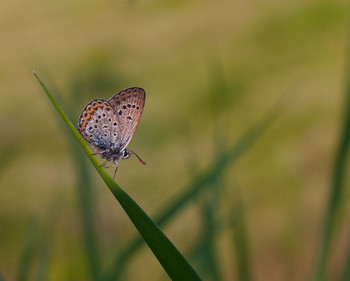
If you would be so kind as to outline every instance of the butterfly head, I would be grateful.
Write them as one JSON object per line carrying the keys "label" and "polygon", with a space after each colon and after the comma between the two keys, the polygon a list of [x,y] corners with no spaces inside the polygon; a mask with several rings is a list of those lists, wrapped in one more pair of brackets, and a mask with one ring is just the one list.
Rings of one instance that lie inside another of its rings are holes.
{"label": "butterfly head", "polygon": [[130,158],[130,152],[126,149],[125,149],[121,151],[120,154],[120,158],[122,159],[126,159]]}

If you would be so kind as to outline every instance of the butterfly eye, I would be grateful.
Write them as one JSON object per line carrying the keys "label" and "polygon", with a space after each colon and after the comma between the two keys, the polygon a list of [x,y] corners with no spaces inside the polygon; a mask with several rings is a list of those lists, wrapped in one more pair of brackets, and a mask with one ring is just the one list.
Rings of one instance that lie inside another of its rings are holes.
{"label": "butterfly eye", "polygon": [[123,155],[125,157],[127,157],[129,154],[130,153],[126,150],[124,150]]}

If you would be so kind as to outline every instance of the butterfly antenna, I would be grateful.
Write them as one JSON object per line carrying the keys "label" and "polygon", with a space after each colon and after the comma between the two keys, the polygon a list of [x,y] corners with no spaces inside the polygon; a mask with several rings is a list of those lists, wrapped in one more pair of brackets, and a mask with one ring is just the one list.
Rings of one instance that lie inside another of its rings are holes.
{"label": "butterfly antenna", "polygon": [[146,164],[134,151],[128,150],[133,154],[134,154],[143,165],[147,165]]}

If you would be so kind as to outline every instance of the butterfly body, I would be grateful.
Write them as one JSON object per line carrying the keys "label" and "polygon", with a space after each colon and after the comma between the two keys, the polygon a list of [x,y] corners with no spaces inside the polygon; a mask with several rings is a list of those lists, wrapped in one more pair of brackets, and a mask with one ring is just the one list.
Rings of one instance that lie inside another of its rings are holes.
{"label": "butterfly body", "polygon": [[[132,87],[124,90],[116,94],[107,101],[102,99],[97,99],[90,102],[84,109],[79,118],[78,127],[80,133],[95,149],[98,154],[107,161],[101,165],[105,165],[108,161],[113,161],[114,165],[118,167],[117,161],[121,159],[128,159],[131,153],[126,148],[133,136],[142,114],[145,101],[145,92],[142,88]],[[142,160],[138,157],[141,162],[145,164]]]}

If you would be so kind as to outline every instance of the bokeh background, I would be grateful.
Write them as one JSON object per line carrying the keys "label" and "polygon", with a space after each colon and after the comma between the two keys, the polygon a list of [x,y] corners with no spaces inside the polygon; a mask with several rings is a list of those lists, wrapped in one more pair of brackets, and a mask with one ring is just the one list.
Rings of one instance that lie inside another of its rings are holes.
{"label": "bokeh background", "polygon": [[[109,99],[114,93],[131,86],[143,87],[147,94],[145,109],[139,126],[129,147],[134,150],[148,163],[141,166],[135,157],[120,163],[116,180],[153,219],[161,218],[174,204],[178,204],[161,225],[162,229],[205,280],[313,280],[317,269],[324,236],[324,227],[333,180],[334,169],[344,121],[347,84],[347,47],[349,36],[349,3],[340,0],[332,1],[156,1],[82,1],[2,0],[0,4],[0,123],[1,127],[0,150],[0,274],[4,280],[107,280],[105,276],[115,276],[111,280],[168,280],[167,276],[148,248],[144,244],[121,262],[116,258],[132,244],[139,235],[65,126],[32,74],[34,68],[75,125],[82,110],[89,101],[96,98]],[[348,182],[345,177],[341,180],[343,188],[335,217],[335,229],[328,257],[327,274],[333,281],[342,278],[346,265],[349,231]],[[202,180],[204,184],[195,190],[196,184]],[[267,115],[277,111],[270,120]]]}

